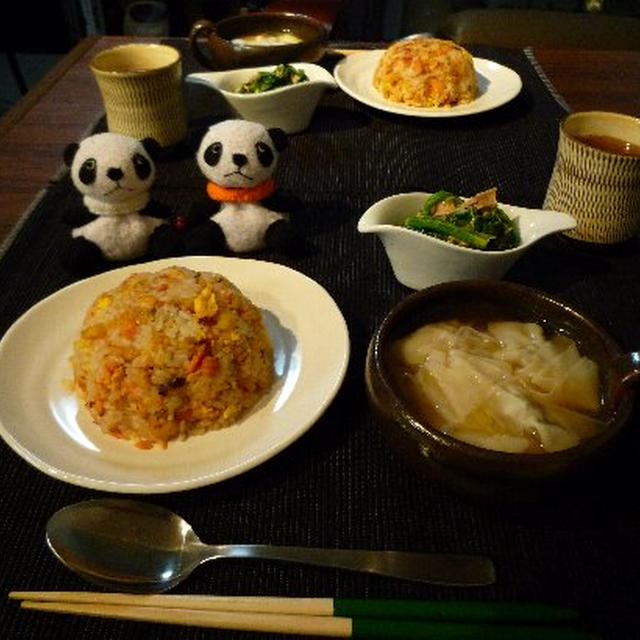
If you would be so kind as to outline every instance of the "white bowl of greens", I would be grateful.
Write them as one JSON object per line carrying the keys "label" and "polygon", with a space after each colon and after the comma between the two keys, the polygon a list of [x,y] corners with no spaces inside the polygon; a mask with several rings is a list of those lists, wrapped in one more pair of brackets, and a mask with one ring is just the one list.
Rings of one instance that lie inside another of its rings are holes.
{"label": "white bowl of greens", "polygon": [[335,89],[337,86],[333,77],[327,70],[316,64],[301,62],[297,63],[250,68],[234,69],[216,72],[199,72],[186,75],[187,82],[206,86],[217,91],[223,98],[234,116],[257,122],[268,128],[277,127],[289,134],[297,133],[307,128],[321,97],[326,89]]}
{"label": "white bowl of greens", "polygon": [[495,190],[489,190],[469,199],[444,191],[434,193],[416,192],[393,195],[376,202],[363,214],[358,223],[358,231],[364,234],[375,233],[384,246],[394,274],[400,283],[412,289],[421,289],[443,282],[467,279],[500,279],[531,245],[548,235],[574,228],[576,224],[574,217],[562,212],[526,208],[498,203],[495,199]]}

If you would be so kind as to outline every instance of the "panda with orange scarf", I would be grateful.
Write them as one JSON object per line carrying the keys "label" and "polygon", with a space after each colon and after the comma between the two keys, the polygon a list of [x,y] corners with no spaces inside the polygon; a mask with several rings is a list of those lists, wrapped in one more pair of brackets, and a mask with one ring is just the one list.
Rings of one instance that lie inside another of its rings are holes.
{"label": "panda with orange scarf", "polygon": [[286,204],[283,194],[277,193],[273,176],[281,153],[288,145],[288,138],[280,128],[266,128],[257,122],[235,119],[230,119],[215,124],[208,129],[201,140],[196,156],[198,166],[208,181],[206,186],[207,200],[191,209],[184,234],[185,252],[191,254],[232,252],[239,254],[264,250],[279,250],[284,248],[290,238],[289,212],[282,212],[283,205],[292,207],[292,201]]}

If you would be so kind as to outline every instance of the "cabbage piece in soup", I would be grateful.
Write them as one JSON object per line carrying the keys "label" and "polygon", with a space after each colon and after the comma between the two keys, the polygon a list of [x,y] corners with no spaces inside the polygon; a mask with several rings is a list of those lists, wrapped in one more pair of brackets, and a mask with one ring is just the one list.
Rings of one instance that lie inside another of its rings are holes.
{"label": "cabbage piece in soup", "polygon": [[515,453],[545,453],[569,448],[596,434],[603,425],[598,416],[601,404],[599,373],[596,363],[581,354],[573,340],[563,335],[546,336],[539,324],[513,321],[490,322],[479,328],[456,321],[446,321],[425,325],[393,344],[391,355],[396,383],[418,413],[436,428],[453,437],[483,448]]}
{"label": "cabbage piece in soup", "polygon": [[275,46],[301,43],[303,39],[292,33],[275,31],[273,32],[267,32],[242,36],[233,39],[232,42],[237,45],[243,46]]}

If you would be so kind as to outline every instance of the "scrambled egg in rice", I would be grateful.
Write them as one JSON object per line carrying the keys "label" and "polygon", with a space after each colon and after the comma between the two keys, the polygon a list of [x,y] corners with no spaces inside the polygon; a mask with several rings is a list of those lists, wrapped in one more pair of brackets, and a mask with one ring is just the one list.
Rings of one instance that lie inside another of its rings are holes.
{"label": "scrambled egg in rice", "polygon": [[451,41],[425,37],[420,37],[396,42],[385,51],[374,74],[373,85],[386,99],[409,106],[424,107],[448,107],[469,102],[475,99],[477,92],[477,83],[471,54],[462,47]]}
{"label": "scrambled egg in rice", "polygon": [[88,310],[71,358],[75,388],[94,420],[105,433],[132,441],[140,448],[166,447],[168,441],[228,426],[234,423],[270,389],[274,379],[272,346],[259,309],[234,285],[222,275],[195,271],[181,267],[170,267],[158,272],[132,274],[113,290],[100,294]]}

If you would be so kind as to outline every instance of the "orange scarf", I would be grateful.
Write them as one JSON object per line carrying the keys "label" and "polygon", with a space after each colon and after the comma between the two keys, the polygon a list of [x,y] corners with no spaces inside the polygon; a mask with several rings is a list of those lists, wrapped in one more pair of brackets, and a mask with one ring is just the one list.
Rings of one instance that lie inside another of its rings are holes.
{"label": "orange scarf", "polygon": [[253,187],[224,187],[210,181],[207,184],[207,193],[211,199],[226,202],[254,202],[262,200],[272,194],[275,190],[275,182],[271,178],[258,185]]}

